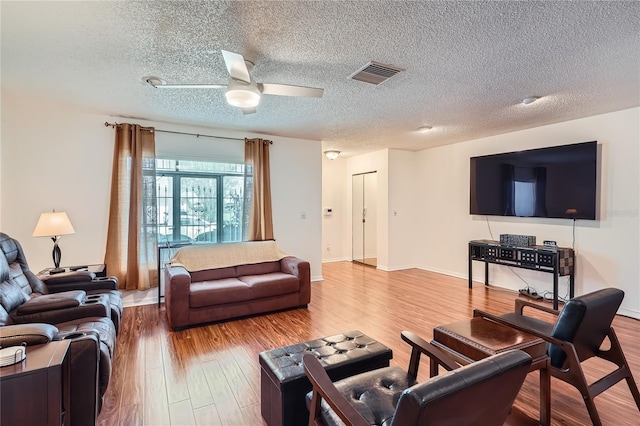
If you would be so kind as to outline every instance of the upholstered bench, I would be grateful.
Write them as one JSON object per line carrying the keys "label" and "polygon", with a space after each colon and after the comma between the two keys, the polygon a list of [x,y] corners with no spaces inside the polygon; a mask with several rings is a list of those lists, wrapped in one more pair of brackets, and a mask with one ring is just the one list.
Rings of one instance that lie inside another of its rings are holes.
{"label": "upholstered bench", "polygon": [[334,381],[364,372],[389,366],[393,351],[382,344],[358,331],[350,331],[341,334],[279,348],[259,353],[259,359],[261,370],[261,414],[269,426],[307,425],[309,416],[304,396],[313,388],[303,371],[302,358],[304,354],[314,354],[326,370],[330,378]]}

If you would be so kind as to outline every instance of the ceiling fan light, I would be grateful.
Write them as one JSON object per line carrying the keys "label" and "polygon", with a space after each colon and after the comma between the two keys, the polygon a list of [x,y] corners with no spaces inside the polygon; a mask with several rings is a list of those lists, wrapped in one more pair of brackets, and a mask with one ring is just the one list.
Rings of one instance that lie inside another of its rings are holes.
{"label": "ceiling fan light", "polygon": [[226,92],[225,95],[228,103],[233,106],[243,108],[250,108],[255,107],[259,104],[260,100],[260,93],[256,90],[252,90],[252,87],[242,88],[237,88],[229,87]]}

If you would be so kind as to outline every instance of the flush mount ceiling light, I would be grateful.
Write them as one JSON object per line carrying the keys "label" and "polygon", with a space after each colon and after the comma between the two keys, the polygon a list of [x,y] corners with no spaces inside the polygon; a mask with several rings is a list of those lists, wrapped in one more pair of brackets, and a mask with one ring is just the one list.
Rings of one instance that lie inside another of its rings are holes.
{"label": "flush mount ceiling light", "polygon": [[531,96],[523,99],[521,102],[524,105],[529,105],[535,102],[540,99],[540,96]]}
{"label": "flush mount ceiling light", "polygon": [[340,151],[336,150],[327,150],[329,151],[325,151],[324,154],[328,159],[333,160],[337,159],[340,154]]}
{"label": "flush mount ceiling light", "polygon": [[420,133],[426,133],[433,129],[433,127],[431,126],[422,126],[418,128],[417,129],[416,131]]}

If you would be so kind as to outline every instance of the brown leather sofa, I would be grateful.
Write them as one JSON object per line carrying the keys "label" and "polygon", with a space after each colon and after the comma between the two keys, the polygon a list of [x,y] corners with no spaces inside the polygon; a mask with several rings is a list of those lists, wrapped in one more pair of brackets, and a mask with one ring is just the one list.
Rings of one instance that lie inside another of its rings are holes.
{"label": "brown leather sofa", "polygon": [[288,256],[276,261],[209,269],[190,272],[183,266],[169,265],[165,266],[165,304],[169,323],[174,330],[193,325],[297,307],[306,307],[310,301],[310,263],[292,256]]}

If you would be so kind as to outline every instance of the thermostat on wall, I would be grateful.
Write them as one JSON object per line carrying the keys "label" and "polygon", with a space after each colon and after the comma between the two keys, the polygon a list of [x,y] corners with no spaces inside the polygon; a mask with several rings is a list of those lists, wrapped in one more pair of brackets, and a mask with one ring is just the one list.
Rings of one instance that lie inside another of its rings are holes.
{"label": "thermostat on wall", "polygon": [[326,216],[331,216],[332,214],[332,208],[328,208],[328,207],[323,209],[323,215]]}

